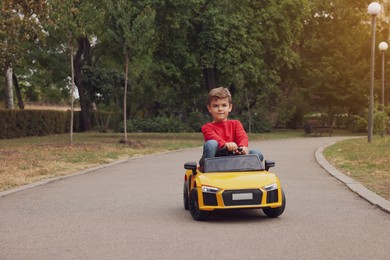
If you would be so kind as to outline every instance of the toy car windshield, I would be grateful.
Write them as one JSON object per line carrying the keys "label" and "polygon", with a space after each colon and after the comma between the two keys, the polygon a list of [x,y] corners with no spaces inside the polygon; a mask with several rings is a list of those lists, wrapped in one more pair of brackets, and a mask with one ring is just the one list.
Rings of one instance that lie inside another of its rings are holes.
{"label": "toy car windshield", "polygon": [[211,158],[206,158],[204,162],[204,173],[211,172],[233,172],[256,171],[260,171],[265,170],[258,156],[253,154],[248,155],[230,156],[215,157]]}

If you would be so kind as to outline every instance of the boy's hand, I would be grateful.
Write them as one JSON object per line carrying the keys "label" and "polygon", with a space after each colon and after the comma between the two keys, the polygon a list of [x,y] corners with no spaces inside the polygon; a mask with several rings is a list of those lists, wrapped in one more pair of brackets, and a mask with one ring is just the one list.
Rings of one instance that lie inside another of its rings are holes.
{"label": "boy's hand", "polygon": [[249,154],[248,153],[248,148],[246,146],[240,146],[242,147],[238,147],[242,149],[236,151],[236,154],[243,155]]}
{"label": "boy's hand", "polygon": [[231,151],[236,151],[238,148],[237,144],[234,142],[227,142],[225,145],[225,147],[228,149],[226,150],[233,152]]}
{"label": "boy's hand", "polygon": [[234,142],[229,142],[225,144],[225,148],[226,147],[228,151],[233,152],[236,154],[238,154],[243,155],[248,154],[248,147],[244,146],[239,147],[242,149],[238,150],[239,146]]}

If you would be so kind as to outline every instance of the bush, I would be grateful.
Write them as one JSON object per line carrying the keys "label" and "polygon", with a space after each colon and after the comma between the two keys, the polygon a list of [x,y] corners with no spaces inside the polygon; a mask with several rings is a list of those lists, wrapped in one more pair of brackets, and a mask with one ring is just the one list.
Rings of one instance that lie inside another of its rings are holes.
{"label": "bush", "polygon": [[249,120],[248,115],[246,112],[239,116],[232,116],[231,119],[235,119],[240,120],[244,127],[247,133],[251,132],[252,133],[261,133],[270,132],[271,130],[271,123],[268,117],[262,114],[258,113],[254,113],[251,118],[251,125],[249,130]]}
{"label": "bush", "polygon": [[127,121],[127,132],[161,132],[165,133],[170,132],[168,133],[181,132],[191,132],[191,130],[188,126],[183,123],[178,119],[174,118],[162,117],[157,117],[153,118],[140,119],[142,118],[131,119]]}
{"label": "bush", "polygon": [[[108,112],[102,111],[93,111],[91,114],[91,120],[92,126],[94,126],[98,131],[103,132],[107,132],[109,128],[110,129],[111,129],[118,132],[121,128],[120,123],[121,125],[121,119],[120,119],[122,115],[119,113]],[[123,127],[123,121],[122,123],[122,129]]]}
{"label": "bush", "polygon": [[196,132],[200,132],[201,130],[201,128],[205,123],[210,122],[210,117],[207,115],[202,114],[204,113],[198,112],[191,112],[187,121],[187,125],[194,131]]}
{"label": "bush", "polygon": [[352,127],[352,132],[366,132],[367,130],[368,124],[366,119],[362,117],[355,115],[357,116],[354,116]]}
{"label": "bush", "polygon": [[374,124],[373,129],[374,133],[380,134],[384,135],[386,131],[388,127],[388,125],[389,117],[386,112],[379,111],[376,111],[374,117]]}
{"label": "bush", "polygon": [[[30,136],[40,136],[54,134],[59,134],[67,132],[69,130],[70,120],[70,113],[61,111],[43,110],[0,110],[0,125],[2,126],[0,129],[0,138],[14,138]],[[79,127],[79,124],[75,124],[75,127]],[[74,118],[77,118],[76,114]]]}

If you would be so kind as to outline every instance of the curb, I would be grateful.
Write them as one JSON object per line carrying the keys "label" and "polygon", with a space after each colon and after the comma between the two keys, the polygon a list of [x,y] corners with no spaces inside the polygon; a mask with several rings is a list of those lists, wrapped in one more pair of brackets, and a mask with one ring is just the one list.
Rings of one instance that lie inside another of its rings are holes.
{"label": "curb", "polygon": [[390,213],[390,201],[387,200],[373,192],[369,190],[360,183],[345,175],[339,171],[332,165],[327,161],[323,155],[323,151],[324,151],[326,147],[331,146],[337,142],[333,142],[331,143],[319,148],[315,152],[315,156],[318,163],[331,175],[337,179],[345,184],[348,188],[373,205],[378,207],[387,213]]}

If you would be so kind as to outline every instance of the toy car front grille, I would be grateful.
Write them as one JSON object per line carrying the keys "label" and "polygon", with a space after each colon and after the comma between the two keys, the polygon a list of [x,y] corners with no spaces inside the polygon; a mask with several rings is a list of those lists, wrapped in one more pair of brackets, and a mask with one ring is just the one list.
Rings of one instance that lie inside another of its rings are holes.
{"label": "toy car front grille", "polygon": [[278,190],[271,190],[273,191],[268,191],[267,194],[267,200],[266,198],[267,203],[273,203],[278,202]]}
{"label": "toy car front grille", "polygon": [[262,191],[258,189],[247,189],[243,190],[225,190],[222,195],[225,206],[237,206],[244,205],[242,206],[251,205],[260,205],[262,200]]}
{"label": "toy car front grille", "polygon": [[218,205],[217,202],[216,194],[207,193],[203,192],[202,195],[203,193],[203,202],[205,206],[216,206]]}

